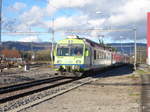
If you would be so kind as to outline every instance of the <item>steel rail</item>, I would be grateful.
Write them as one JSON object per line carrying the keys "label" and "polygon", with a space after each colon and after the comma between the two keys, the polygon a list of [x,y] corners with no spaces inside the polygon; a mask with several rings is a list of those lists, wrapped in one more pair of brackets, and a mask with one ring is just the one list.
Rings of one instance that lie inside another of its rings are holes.
{"label": "steel rail", "polygon": [[27,82],[19,84],[12,85],[4,87],[1,87],[0,90],[0,94],[2,94],[14,91],[23,89],[31,87],[42,84],[56,81],[63,79],[67,78],[66,77],[58,76],[60,77],[56,77],[43,79],[32,81]]}
{"label": "steel rail", "polygon": [[78,80],[76,79],[64,79],[57,82],[54,82],[46,84],[40,85],[41,86],[37,85],[34,87],[34,86],[30,88],[25,89],[16,91],[11,92],[13,93],[4,94],[3,96],[7,96],[5,97],[1,97],[0,99],[0,103],[5,103],[9,101],[16,100],[14,99],[22,98],[22,97],[31,95],[35,93],[36,93],[49,89],[59,86],[64,84],[69,83],[75,80]]}

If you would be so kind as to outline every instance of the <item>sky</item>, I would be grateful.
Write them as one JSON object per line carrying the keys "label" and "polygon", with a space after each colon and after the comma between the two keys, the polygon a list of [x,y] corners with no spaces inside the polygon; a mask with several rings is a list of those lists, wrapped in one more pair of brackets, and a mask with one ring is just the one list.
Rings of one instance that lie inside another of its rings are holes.
{"label": "sky", "polygon": [[[2,0],[2,41],[12,41],[35,42],[46,42],[44,41],[51,42],[52,40],[52,32],[54,29],[54,39],[56,42],[65,38],[69,35],[78,35],[82,37],[88,38],[97,42],[99,38],[104,40],[105,43],[120,42],[134,42],[134,31],[122,32],[107,32],[108,30],[113,29],[132,29],[137,28],[137,42],[146,42],[146,24],[147,12],[150,12],[150,0]],[[12,33],[14,34],[6,33],[3,32],[39,32],[41,33],[29,34],[25,33],[21,34]],[[103,29],[107,31],[93,30],[86,30],[88,29]],[[40,34],[43,32],[48,32],[46,33]]]}

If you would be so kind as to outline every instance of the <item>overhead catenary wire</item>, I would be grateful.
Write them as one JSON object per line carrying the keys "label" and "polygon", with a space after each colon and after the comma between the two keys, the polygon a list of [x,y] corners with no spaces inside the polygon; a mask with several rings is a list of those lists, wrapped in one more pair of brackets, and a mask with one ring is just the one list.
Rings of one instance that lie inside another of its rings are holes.
{"label": "overhead catenary wire", "polygon": [[[105,32],[130,32],[135,30],[133,29],[60,29],[55,31],[56,32],[83,32],[88,31],[88,32],[92,31]],[[54,31],[50,31],[46,32],[2,32],[2,34],[46,34],[51,33]]]}

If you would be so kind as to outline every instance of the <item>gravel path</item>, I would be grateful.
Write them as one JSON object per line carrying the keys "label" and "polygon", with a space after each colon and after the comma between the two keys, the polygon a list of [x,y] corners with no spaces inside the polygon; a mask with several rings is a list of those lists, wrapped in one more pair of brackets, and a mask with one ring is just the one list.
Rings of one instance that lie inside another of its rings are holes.
{"label": "gravel path", "polygon": [[[139,112],[140,98],[140,78],[136,76],[132,76],[128,73],[132,73],[128,67],[123,67],[120,69],[116,69],[112,72],[106,72],[103,76],[99,77],[96,77],[99,79],[95,82],[93,82],[85,85],[74,90],[47,101],[28,109],[27,109],[22,112]],[[117,72],[120,71],[120,73]],[[109,75],[109,77],[106,76]]]}

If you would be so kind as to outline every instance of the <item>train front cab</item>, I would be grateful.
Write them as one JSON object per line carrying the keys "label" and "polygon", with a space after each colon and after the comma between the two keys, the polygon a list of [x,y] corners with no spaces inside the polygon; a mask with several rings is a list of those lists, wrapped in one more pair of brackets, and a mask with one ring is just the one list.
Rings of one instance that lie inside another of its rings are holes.
{"label": "train front cab", "polygon": [[66,39],[64,40],[63,40],[59,42],[58,43],[54,52],[55,59],[54,64],[55,65],[57,69],[55,70],[60,71],[58,72],[62,74],[67,73],[74,73],[78,75],[79,73],[83,73],[85,71],[86,67],[85,61],[89,55],[89,49],[88,51],[83,40],[77,39]]}

